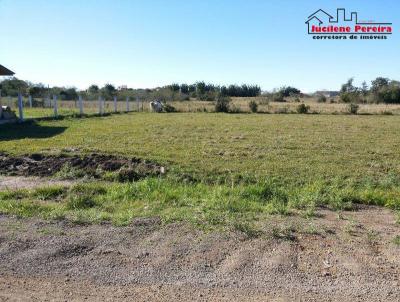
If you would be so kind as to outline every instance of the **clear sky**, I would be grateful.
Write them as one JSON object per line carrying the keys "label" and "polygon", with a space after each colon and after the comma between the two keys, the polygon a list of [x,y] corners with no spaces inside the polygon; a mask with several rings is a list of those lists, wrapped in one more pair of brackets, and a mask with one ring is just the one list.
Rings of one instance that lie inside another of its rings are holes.
{"label": "clear sky", "polygon": [[[15,71],[18,78],[51,85],[73,86],[84,89],[92,83],[100,85],[107,83],[132,87],[154,87],[173,83],[190,83],[201,80],[218,84],[242,83],[259,84],[265,91],[284,85],[292,85],[306,92],[322,89],[338,89],[347,78],[355,77],[356,85],[364,80],[368,82],[377,76],[383,76],[400,80],[400,34],[397,29],[400,24],[400,0],[367,1],[363,0],[331,1],[281,0],[115,0],[0,0],[0,63]],[[338,41],[316,41],[307,36],[305,22],[308,15],[321,8],[333,14],[339,6],[351,11],[357,11],[360,19],[393,22],[394,34],[386,40]]]}

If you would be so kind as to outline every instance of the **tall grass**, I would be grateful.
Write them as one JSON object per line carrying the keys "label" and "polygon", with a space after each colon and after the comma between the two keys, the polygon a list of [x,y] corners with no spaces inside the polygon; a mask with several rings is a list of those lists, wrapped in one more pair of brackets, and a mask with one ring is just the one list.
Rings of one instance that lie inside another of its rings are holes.
{"label": "tall grass", "polygon": [[378,185],[337,182],[330,183],[316,182],[301,186],[289,186],[275,181],[267,180],[254,184],[243,184],[232,187],[225,185],[197,183],[186,184],[169,179],[149,178],[133,183],[83,183],[70,188],[54,187],[42,188],[29,191],[4,192],[0,193],[0,212],[25,217],[37,216],[50,219],[57,219],[64,217],[72,221],[83,223],[97,223],[103,221],[109,221],[117,225],[127,225],[136,217],[160,216],[163,222],[185,221],[198,226],[208,227],[229,226],[256,221],[270,214],[278,214],[282,215],[295,214],[313,215],[318,207],[326,207],[336,210],[353,209],[356,204],[365,204],[385,206],[395,210],[400,210],[400,187],[394,184],[383,187]]}

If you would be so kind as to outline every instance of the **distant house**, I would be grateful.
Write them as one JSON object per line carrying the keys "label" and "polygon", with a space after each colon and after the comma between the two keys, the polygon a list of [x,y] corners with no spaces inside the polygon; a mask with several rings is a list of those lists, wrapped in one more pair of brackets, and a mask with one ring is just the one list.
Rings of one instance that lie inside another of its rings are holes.
{"label": "distant house", "polygon": [[12,71],[1,65],[0,66],[0,76],[13,76],[15,73]]}

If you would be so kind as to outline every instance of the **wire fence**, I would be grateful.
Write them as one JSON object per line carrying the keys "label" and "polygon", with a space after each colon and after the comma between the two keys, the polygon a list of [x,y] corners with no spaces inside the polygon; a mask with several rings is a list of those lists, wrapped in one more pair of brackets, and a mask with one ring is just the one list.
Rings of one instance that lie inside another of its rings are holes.
{"label": "wire fence", "polygon": [[31,96],[25,96],[19,95],[18,97],[4,96],[0,96],[0,110],[4,110],[8,109],[14,111],[20,120],[46,118],[65,116],[88,115],[104,115],[112,113],[137,112],[149,111],[149,101],[138,98],[133,99],[127,96],[125,100],[121,100],[116,97],[110,100],[100,97],[96,100],[86,100],[81,97],[75,100],[62,100],[59,96],[55,95],[45,98],[34,98]]}

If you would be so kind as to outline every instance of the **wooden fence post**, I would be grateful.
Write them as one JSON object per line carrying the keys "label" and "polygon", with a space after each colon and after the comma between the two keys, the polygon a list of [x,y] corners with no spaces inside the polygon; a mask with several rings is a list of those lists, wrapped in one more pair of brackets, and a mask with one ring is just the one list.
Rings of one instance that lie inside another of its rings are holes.
{"label": "wooden fence post", "polygon": [[114,111],[116,114],[117,110],[117,96],[114,96]]}
{"label": "wooden fence post", "polygon": [[130,111],[129,104],[129,96],[127,96],[126,99],[126,111],[129,112]]}
{"label": "wooden fence post", "polygon": [[28,96],[29,104],[30,108],[32,108],[32,96],[30,95]]}
{"label": "wooden fence post", "polygon": [[140,111],[139,98],[140,97],[136,96],[137,109],[138,113]]}
{"label": "wooden fence post", "polygon": [[78,98],[79,104],[80,115],[83,115],[83,100],[81,95],[80,94]]}
{"label": "wooden fence post", "polygon": [[57,96],[55,95],[53,95],[53,100],[54,112],[54,116],[57,117],[58,117],[58,107]]}
{"label": "wooden fence post", "polygon": [[22,121],[24,120],[23,111],[23,101],[21,93],[18,93],[18,102],[19,116],[19,120]]}

